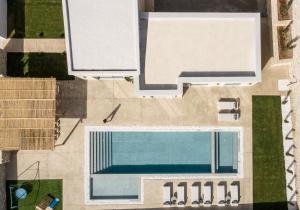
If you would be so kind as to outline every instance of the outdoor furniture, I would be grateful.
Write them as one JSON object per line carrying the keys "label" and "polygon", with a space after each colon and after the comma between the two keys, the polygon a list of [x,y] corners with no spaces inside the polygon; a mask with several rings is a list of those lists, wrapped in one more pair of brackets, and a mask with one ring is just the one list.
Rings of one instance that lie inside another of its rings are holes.
{"label": "outdoor furniture", "polygon": [[194,207],[199,207],[200,203],[200,198],[199,194],[200,196],[199,188],[200,190],[200,185],[192,185],[191,188],[191,203],[192,201],[191,206]]}
{"label": "outdoor furniture", "polygon": [[238,184],[232,184],[230,185],[231,199],[231,203],[230,201],[231,206],[238,206],[239,202],[239,188]]}
{"label": "outdoor furniture", "polygon": [[40,203],[36,206],[36,210],[46,210],[48,206],[52,203],[54,199],[48,195],[42,199]]}
{"label": "outdoor furniture", "polygon": [[225,199],[226,200],[226,204],[230,204],[231,199],[230,192],[228,192]]}
{"label": "outdoor furniture", "polygon": [[210,207],[212,204],[212,185],[204,185],[204,195],[203,197],[204,207]]}
{"label": "outdoor furniture", "polygon": [[225,186],[224,184],[220,184],[218,185],[217,186],[217,205],[220,206],[225,206],[226,202],[225,197],[226,192],[225,194]]}
{"label": "outdoor furniture", "polygon": [[220,99],[218,103],[218,106],[219,110],[237,110],[239,109],[239,105],[238,101],[234,99],[227,100],[223,99]]}
{"label": "outdoor furniture", "polygon": [[171,194],[172,194],[171,190],[171,186],[169,185],[164,185],[163,188],[163,206],[166,207],[170,207],[171,205]]}
{"label": "outdoor furniture", "polygon": [[218,115],[218,121],[234,121],[238,120],[240,116],[239,113],[233,112],[219,112]]}
{"label": "outdoor furniture", "polygon": [[175,205],[177,201],[177,198],[174,194],[171,198],[171,205]]}
{"label": "outdoor furniture", "polygon": [[17,200],[21,200],[26,198],[28,193],[27,193],[26,189],[25,189],[21,187],[20,186],[17,190],[16,188],[15,195],[15,196]]}
{"label": "outdoor furniture", "polygon": [[177,202],[178,200],[177,205],[179,207],[184,207],[186,202],[186,186],[181,184],[180,183],[177,187]]}
{"label": "outdoor furniture", "polygon": [[289,86],[291,83],[289,80],[285,79],[283,80],[278,80],[278,90],[281,91],[289,91],[290,90]]}

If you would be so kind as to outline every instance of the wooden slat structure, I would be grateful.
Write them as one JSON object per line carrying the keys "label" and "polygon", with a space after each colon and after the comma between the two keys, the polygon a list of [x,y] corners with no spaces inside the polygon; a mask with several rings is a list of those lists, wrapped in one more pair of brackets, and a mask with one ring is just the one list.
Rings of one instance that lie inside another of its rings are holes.
{"label": "wooden slat structure", "polygon": [[5,77],[0,79],[0,150],[50,150],[54,148],[55,129],[56,87],[56,80],[52,78],[15,78]]}

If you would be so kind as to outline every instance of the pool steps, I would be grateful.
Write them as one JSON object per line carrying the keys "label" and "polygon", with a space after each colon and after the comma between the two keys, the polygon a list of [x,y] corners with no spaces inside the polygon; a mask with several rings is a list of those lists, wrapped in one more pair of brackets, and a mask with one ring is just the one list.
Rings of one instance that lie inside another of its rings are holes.
{"label": "pool steps", "polygon": [[90,132],[90,174],[96,174],[112,166],[112,151],[111,153],[112,147],[112,132]]}

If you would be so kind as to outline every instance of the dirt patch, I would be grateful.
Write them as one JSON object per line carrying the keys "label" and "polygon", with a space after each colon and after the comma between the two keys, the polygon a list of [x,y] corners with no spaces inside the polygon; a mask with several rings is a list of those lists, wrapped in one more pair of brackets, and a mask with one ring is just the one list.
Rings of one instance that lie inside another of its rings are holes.
{"label": "dirt patch", "polygon": [[286,20],[292,20],[292,4],[293,0],[277,0],[278,18],[279,21]]}

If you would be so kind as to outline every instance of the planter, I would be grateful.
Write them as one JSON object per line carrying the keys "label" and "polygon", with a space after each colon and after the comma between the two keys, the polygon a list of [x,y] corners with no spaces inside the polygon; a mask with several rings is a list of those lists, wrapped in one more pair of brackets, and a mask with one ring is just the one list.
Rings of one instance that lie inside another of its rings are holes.
{"label": "planter", "polygon": [[292,20],[292,4],[293,0],[277,0],[278,18],[279,21],[290,20]]}
{"label": "planter", "polygon": [[278,38],[278,45],[279,55],[279,59],[289,59],[293,57],[293,46],[289,44],[292,40],[291,28],[288,26],[289,27],[283,26],[279,26],[278,28],[277,26]]}

